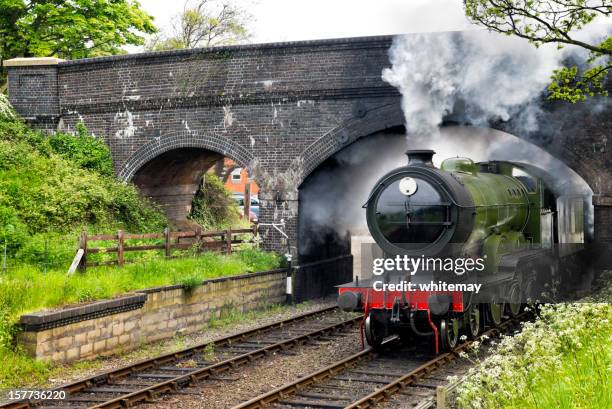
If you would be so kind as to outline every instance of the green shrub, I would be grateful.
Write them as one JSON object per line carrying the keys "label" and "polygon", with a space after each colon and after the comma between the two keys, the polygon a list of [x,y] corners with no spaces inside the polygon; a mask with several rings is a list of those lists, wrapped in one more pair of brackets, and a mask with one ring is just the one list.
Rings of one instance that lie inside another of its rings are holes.
{"label": "green shrub", "polygon": [[102,139],[89,135],[84,124],[80,123],[76,125],[77,130],[76,135],[71,135],[63,133],[55,133],[49,137],[49,143],[54,152],[67,159],[83,169],[88,169],[96,172],[104,176],[114,176],[113,163],[110,151]]}
{"label": "green shrub", "polygon": [[19,218],[15,209],[11,207],[2,204],[2,192],[0,192],[0,251],[4,251],[5,244],[10,255],[13,253],[27,241],[28,235],[28,231],[27,227]]}
{"label": "green shrub", "polygon": [[134,186],[117,181],[112,176],[112,163],[109,151],[102,140],[88,135],[84,126],[79,125],[77,135],[57,134],[48,136],[27,127],[22,121],[12,117],[2,116],[0,120],[0,247],[7,243],[10,254],[22,261],[38,263],[42,261],[71,263],[79,230],[86,227],[92,232],[122,229],[135,232],[160,231],[168,224],[166,218],[156,206],[141,197]]}
{"label": "green shrub", "polygon": [[194,198],[192,205],[192,211],[190,217],[205,229],[210,230],[222,229],[236,225],[241,222],[240,211],[232,198],[232,194],[225,187],[221,179],[213,174],[205,174],[203,185]]}
{"label": "green shrub", "polygon": [[76,232],[65,234],[54,232],[45,232],[31,235],[24,241],[15,254],[15,258],[21,262],[37,265],[40,267],[44,264],[49,268],[67,268],[75,254],[77,247]]}
{"label": "green shrub", "polygon": [[196,275],[191,275],[193,276],[187,276],[180,280],[180,284],[184,287],[186,291],[191,291],[193,290],[200,285],[201,285],[203,280]]}
{"label": "green shrub", "polygon": [[0,153],[0,167],[9,167],[16,162],[20,162],[25,158],[24,153],[28,153],[34,150],[44,156],[48,157],[54,154],[69,161],[74,165],[83,169],[91,170],[104,176],[114,176],[113,163],[109,148],[102,139],[89,134],[84,124],[80,123],[76,125],[76,131],[75,135],[59,132],[47,135],[41,131],[30,128],[10,110],[12,116],[2,114],[2,101],[0,101],[0,140],[7,142],[22,142],[26,144],[13,144],[14,151]]}

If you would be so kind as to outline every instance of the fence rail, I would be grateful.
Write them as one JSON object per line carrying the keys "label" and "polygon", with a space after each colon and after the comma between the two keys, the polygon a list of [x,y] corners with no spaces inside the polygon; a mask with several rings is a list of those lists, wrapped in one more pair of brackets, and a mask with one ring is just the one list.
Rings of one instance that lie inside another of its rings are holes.
{"label": "fence rail", "polygon": [[[163,250],[165,257],[171,258],[173,250],[181,250],[194,249],[198,251],[207,250],[218,251],[231,254],[234,246],[250,242],[253,240],[246,240],[237,237],[238,235],[251,234],[253,239],[257,236],[258,232],[257,224],[253,224],[251,228],[231,229],[216,231],[203,231],[199,229],[191,231],[172,231],[165,229],[163,233],[146,233],[138,234],[126,233],[121,229],[115,234],[106,234],[88,235],[86,231],[82,231],[79,242],[79,248],[84,250],[79,265],[79,269],[84,271],[87,267],[105,265],[117,265],[121,266],[125,264],[125,252],[131,252],[157,250]],[[94,262],[88,261],[88,255],[101,253],[117,253],[117,259],[108,261]],[[163,244],[126,245],[126,240],[164,240]],[[117,245],[110,247],[91,247],[89,243],[97,241],[116,241]]]}

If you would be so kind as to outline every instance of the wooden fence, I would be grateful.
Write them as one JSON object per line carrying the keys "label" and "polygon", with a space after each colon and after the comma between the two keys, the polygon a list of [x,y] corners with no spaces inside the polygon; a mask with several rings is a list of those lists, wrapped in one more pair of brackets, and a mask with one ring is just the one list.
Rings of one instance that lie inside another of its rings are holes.
{"label": "wooden fence", "polygon": [[[115,234],[88,235],[84,230],[80,235],[80,248],[84,252],[79,264],[79,269],[84,270],[89,266],[112,265],[117,265],[121,266],[125,264],[125,252],[157,250],[163,250],[165,257],[169,258],[173,257],[172,250],[184,250],[193,249],[197,251],[211,250],[231,254],[234,246],[252,241],[235,237],[238,235],[251,234],[254,239],[258,233],[257,223],[250,228],[236,229],[230,229],[219,231],[213,231],[203,232],[200,228],[193,231],[179,231],[173,232],[166,228],[163,233],[154,233],[132,234],[120,230]],[[118,257],[114,260],[99,262],[88,262],[88,255],[98,253],[116,253]],[[137,245],[126,245],[126,240],[148,240],[164,240],[163,244]],[[116,241],[116,245],[112,247],[90,247],[90,243],[96,241]]]}

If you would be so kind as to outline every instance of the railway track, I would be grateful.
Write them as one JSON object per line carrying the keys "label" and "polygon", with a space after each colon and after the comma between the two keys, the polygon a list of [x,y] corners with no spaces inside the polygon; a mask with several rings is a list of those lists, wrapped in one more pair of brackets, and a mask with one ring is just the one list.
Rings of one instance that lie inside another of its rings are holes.
{"label": "railway track", "polygon": [[198,345],[176,352],[163,355],[84,379],[53,389],[55,391],[65,391],[67,396],[61,400],[26,400],[4,403],[0,403],[0,408],[20,409],[25,408],[57,409],[64,408],[123,408],[150,401],[163,394],[172,393],[204,381],[217,379],[224,372],[262,358],[274,352],[281,352],[307,342],[332,336],[348,328],[354,328],[363,317],[341,312],[336,306],[312,312]]}
{"label": "railway track", "polygon": [[[232,409],[293,408],[324,408],[328,409],[341,408],[370,408],[398,393],[411,394],[407,389],[412,386],[415,390],[432,389],[432,394],[420,392],[424,400],[434,395],[436,386],[426,380],[428,375],[457,359],[459,352],[467,350],[472,342],[464,342],[452,351],[435,356],[430,353],[419,352],[419,348],[388,348],[396,344],[397,337],[386,340],[381,350],[377,351],[369,347],[338,362],[235,407]],[[517,325],[526,315],[503,321],[499,326],[486,330],[480,337],[489,336]]]}

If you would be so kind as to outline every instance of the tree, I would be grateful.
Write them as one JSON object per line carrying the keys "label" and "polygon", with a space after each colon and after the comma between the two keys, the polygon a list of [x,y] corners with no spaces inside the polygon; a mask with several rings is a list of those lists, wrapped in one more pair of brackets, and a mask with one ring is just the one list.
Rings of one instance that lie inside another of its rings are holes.
{"label": "tree", "polygon": [[235,6],[231,0],[198,0],[194,3],[187,0],[181,13],[175,17],[172,27],[172,33],[169,37],[159,36],[153,38],[147,45],[147,49],[154,51],[201,47],[205,47],[224,44],[234,44],[248,39],[249,35],[246,26],[251,16],[243,10]]}
{"label": "tree", "polygon": [[144,43],[144,38],[138,33],[154,33],[156,29],[153,24],[152,17],[141,10],[138,2],[131,0],[33,0],[29,1],[15,0],[0,0],[0,51],[2,58],[55,56],[70,59],[115,54],[123,52],[120,47],[127,44],[139,45]]}
{"label": "tree", "polygon": [[53,56],[69,59],[90,57],[123,53],[121,46],[128,44],[139,45],[144,43],[144,37],[140,34],[156,32],[152,17],[141,10],[138,2],[133,0],[5,0],[0,0],[0,60],[18,57],[48,57]]}
{"label": "tree", "polygon": [[596,95],[608,96],[603,84],[612,67],[609,60],[612,53],[612,37],[608,36],[600,43],[591,43],[577,38],[574,33],[600,17],[609,17],[612,12],[612,0],[464,0],[466,16],[472,21],[493,31],[526,39],[538,47],[543,44],[556,43],[559,48],[568,45],[581,47],[589,51],[587,62],[591,67],[583,69],[576,66],[566,67],[554,71],[551,77],[552,81],[548,88],[550,100],[565,100],[574,103]]}

